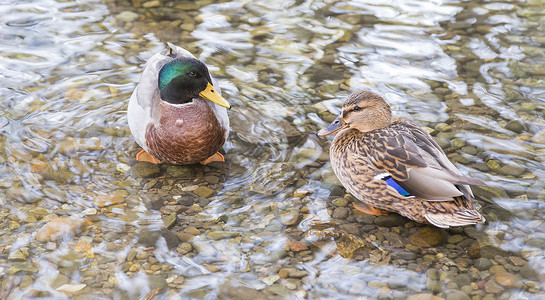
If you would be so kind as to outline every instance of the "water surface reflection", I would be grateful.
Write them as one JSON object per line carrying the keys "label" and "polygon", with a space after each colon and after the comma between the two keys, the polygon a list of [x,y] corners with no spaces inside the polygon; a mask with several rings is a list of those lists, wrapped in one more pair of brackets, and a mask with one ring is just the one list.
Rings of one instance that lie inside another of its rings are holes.
{"label": "water surface reflection", "polygon": [[[0,188],[2,192],[0,257],[1,295],[16,299],[37,297],[160,298],[343,298],[356,296],[393,299],[430,295],[452,299],[538,298],[543,295],[545,230],[544,217],[545,144],[543,67],[545,63],[542,3],[430,1],[326,1],[306,2],[226,1],[220,2],[118,1],[62,2],[39,0],[24,3],[0,5],[1,69],[0,106]],[[393,215],[381,217],[366,216],[353,209],[353,198],[340,186],[328,163],[329,139],[318,138],[314,132],[334,118],[346,96],[356,89],[369,89],[381,94],[390,102],[397,116],[411,118],[428,129],[463,173],[488,181],[488,187],[474,189],[488,223],[474,227],[439,230]],[[138,148],[131,138],[125,115],[126,105],[147,57],[163,48],[166,41],[184,46],[207,63],[233,108],[230,112],[232,131],[224,149],[227,163],[204,166],[153,166],[133,161]],[[46,223],[67,217],[71,233],[53,242],[38,233]]]}

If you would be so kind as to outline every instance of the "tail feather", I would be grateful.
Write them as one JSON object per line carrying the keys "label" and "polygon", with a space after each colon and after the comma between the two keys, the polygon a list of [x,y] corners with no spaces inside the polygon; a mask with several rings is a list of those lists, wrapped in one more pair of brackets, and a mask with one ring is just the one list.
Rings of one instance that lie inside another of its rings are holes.
{"label": "tail feather", "polygon": [[481,214],[475,210],[461,210],[450,214],[440,213],[442,214],[435,214],[429,213],[425,214],[426,220],[433,225],[442,228],[448,228],[452,226],[460,226],[471,225],[485,222],[485,218]]}

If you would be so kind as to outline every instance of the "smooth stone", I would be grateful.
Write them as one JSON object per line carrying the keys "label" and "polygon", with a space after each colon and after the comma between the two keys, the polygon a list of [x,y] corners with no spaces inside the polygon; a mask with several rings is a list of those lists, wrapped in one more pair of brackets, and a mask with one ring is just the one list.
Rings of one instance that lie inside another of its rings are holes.
{"label": "smooth stone", "polygon": [[501,164],[497,160],[491,159],[486,162],[486,166],[491,170],[493,171],[497,171],[501,168]]}
{"label": "smooth stone", "polygon": [[190,206],[188,210],[186,211],[188,214],[193,213],[198,213],[203,211],[203,208],[198,204],[192,204],[194,205]]}
{"label": "smooth stone", "polygon": [[10,187],[5,193],[5,197],[9,199],[25,203],[34,203],[40,200],[41,198],[35,193],[25,188],[21,187]]}
{"label": "smooth stone", "polygon": [[461,152],[474,156],[478,153],[478,149],[474,146],[469,145],[467,146],[462,147]]}
{"label": "smooth stone", "polygon": [[451,157],[451,162],[455,163],[464,164],[469,164],[470,162],[471,161],[462,155],[457,155],[452,158]]}
{"label": "smooth stone", "polygon": [[190,166],[185,166],[171,165],[167,167],[166,172],[167,176],[171,177],[180,178],[191,178],[195,177],[193,168]]}
{"label": "smooth stone", "polygon": [[177,200],[178,205],[179,204],[185,206],[190,206],[194,204],[194,197],[186,196],[184,196]]}
{"label": "smooth stone", "polygon": [[192,251],[193,249],[192,245],[191,244],[187,242],[184,242],[180,244],[177,249],[180,254],[184,255]]}
{"label": "smooth stone", "polygon": [[139,17],[139,15],[138,14],[131,11],[124,11],[116,15],[116,19],[123,22],[132,22],[136,21]]}
{"label": "smooth stone", "polygon": [[311,81],[316,82],[320,82],[330,80],[339,80],[343,78],[344,74],[338,70],[336,70],[326,65],[314,64],[316,65],[313,65],[305,71],[305,74],[311,74]]}
{"label": "smooth stone", "polygon": [[[274,299],[278,299],[278,297],[273,297],[274,295],[265,296],[262,290],[267,286],[259,281],[259,286],[251,288],[240,285],[237,286],[232,284],[222,284],[218,286],[218,295],[217,299],[226,299],[255,300]],[[206,294],[200,294],[203,296],[196,297],[194,296],[190,298],[206,298]]]}
{"label": "smooth stone", "polygon": [[531,137],[531,141],[537,143],[541,144],[545,144],[545,129],[542,129],[536,133]]}
{"label": "smooth stone", "polygon": [[415,245],[421,247],[433,247],[444,243],[447,239],[447,235],[445,231],[441,229],[433,227],[426,227],[413,234],[409,238],[410,242]]}
{"label": "smooth stone", "polygon": [[299,218],[299,210],[297,209],[293,209],[286,213],[280,215],[281,222],[283,225],[287,225],[290,226],[296,224]]}
{"label": "smooth stone", "polygon": [[92,138],[71,138],[63,140],[59,147],[59,152],[66,154],[71,154],[76,152],[87,151],[92,151],[103,150],[102,144],[100,139],[94,137]]}
{"label": "smooth stone", "polygon": [[332,218],[339,219],[346,219],[348,216],[350,212],[350,210],[346,207],[336,207],[332,214]]}
{"label": "smooth stone", "polygon": [[219,182],[219,178],[218,176],[208,175],[210,176],[205,176],[204,179],[207,183],[212,184],[217,184]]}
{"label": "smooth stone", "polygon": [[466,144],[467,143],[463,140],[459,138],[455,138],[451,140],[451,145],[456,149],[464,147]]}
{"label": "smooth stone", "polygon": [[273,284],[279,280],[280,278],[280,276],[278,275],[272,275],[260,279],[262,282],[269,286]]}
{"label": "smooth stone", "polygon": [[149,275],[147,281],[151,290],[156,289],[163,290],[167,285],[166,279],[161,276],[157,275]]}
{"label": "smooth stone", "polygon": [[515,266],[523,266],[527,264],[527,261],[519,257],[515,256],[510,256],[509,259]]}
{"label": "smooth stone", "polygon": [[34,283],[34,279],[29,275],[24,275],[22,279],[21,278],[21,282],[18,286],[19,289],[23,290],[30,286],[30,285]]}
{"label": "smooth stone", "polygon": [[445,123],[439,123],[433,128],[437,131],[442,132],[447,132],[452,130],[452,127],[449,125]]}
{"label": "smooth stone", "polygon": [[279,296],[283,297],[287,297],[289,294],[289,290],[283,285],[277,284],[273,284],[273,285],[266,287],[265,290],[271,293],[273,293]]}
{"label": "smooth stone", "polygon": [[523,121],[519,120],[511,120],[505,125],[505,129],[507,129],[514,132],[519,134],[525,131],[526,129],[526,125]]}
{"label": "smooth stone", "polygon": [[126,259],[126,261],[131,262],[135,259],[137,253],[135,249],[133,247],[128,253]]}
{"label": "smooth stone", "polygon": [[[499,198],[502,199],[508,199],[510,198],[504,189],[498,187],[478,186],[473,186],[472,189],[474,193],[477,198],[481,197],[487,199]],[[471,228],[473,227],[466,227],[466,229]]]}
{"label": "smooth stone", "polygon": [[37,232],[36,236],[36,240],[42,242],[55,241],[64,237],[72,237],[81,232],[87,227],[87,222],[83,219],[74,218],[70,217],[61,217],[52,220],[46,224]]}
{"label": "smooth stone", "polygon": [[417,260],[415,259],[419,256],[416,253],[408,251],[401,251],[399,252],[394,254],[395,259],[400,259],[408,261]]}
{"label": "smooth stone", "polygon": [[[151,231],[147,229],[142,229],[138,234],[138,242],[143,245],[149,247],[155,247],[158,239],[161,235],[159,231],[155,230]],[[138,259],[138,255],[137,253],[137,257]]]}
{"label": "smooth stone", "polygon": [[309,148],[303,148],[299,150],[296,155],[296,158],[306,159],[310,159],[315,160],[319,157],[322,152],[321,149]]}
{"label": "smooth stone", "polygon": [[357,13],[349,13],[345,14],[342,14],[337,16],[338,19],[349,24],[353,25],[357,25],[361,23],[362,15]]}
{"label": "smooth stone", "polygon": [[528,279],[534,279],[538,277],[538,273],[536,271],[534,267],[533,267],[528,263],[521,267],[520,271],[520,275],[525,278]]}
{"label": "smooth stone", "polygon": [[440,297],[429,293],[421,293],[417,294],[411,295],[406,298],[408,300],[442,300],[444,299]]}
{"label": "smooth stone", "polygon": [[83,216],[84,215],[89,216],[96,215],[98,212],[99,211],[95,208],[88,208],[82,211]]}
{"label": "smooth stone", "polygon": [[206,236],[211,239],[217,240],[236,237],[240,235],[241,234],[237,232],[221,231],[216,231],[212,232],[208,232]]}
{"label": "smooth stone", "polygon": [[132,166],[131,170],[131,174],[133,177],[140,178],[150,178],[159,176],[161,172],[160,168],[158,165],[145,162],[139,162]]}
{"label": "smooth stone", "polygon": [[199,186],[198,188],[193,191],[197,196],[207,198],[213,195],[215,192],[214,190],[209,188],[205,186]]}
{"label": "smooth stone", "polygon": [[265,25],[264,25],[253,28],[249,32],[252,37],[259,37],[267,35],[269,33],[273,32],[273,28],[269,26]]}
{"label": "smooth stone", "polygon": [[541,249],[545,247],[545,239],[539,238],[530,238],[526,240],[526,244],[529,246],[537,248],[541,248]]}
{"label": "smooth stone", "polygon": [[444,149],[449,148],[451,144],[449,140],[444,138],[435,138],[435,140],[440,147],[440,148]]}
{"label": "smooth stone", "polygon": [[382,227],[396,227],[401,225],[405,223],[405,219],[401,216],[395,213],[391,213],[387,215],[382,215],[375,218],[374,221],[375,224]]}
{"label": "smooth stone", "polygon": [[130,171],[131,167],[128,165],[124,163],[120,163],[116,165],[116,170],[121,173],[128,173]]}
{"label": "smooth stone", "polygon": [[199,5],[199,4],[203,2],[199,1],[198,3],[193,2],[185,3],[181,3],[173,2],[176,3],[174,7],[182,11],[198,10],[201,6],[203,4]]}
{"label": "smooth stone", "polygon": [[495,278],[497,283],[504,287],[511,289],[513,288],[516,289],[521,289],[524,287],[524,283],[522,282],[522,278],[521,278],[517,275],[506,272],[500,272],[495,274]]}
{"label": "smooth stone", "polygon": [[142,251],[141,252],[137,252],[136,255],[136,259],[141,260],[147,260],[149,258],[150,254],[148,252]]}
{"label": "smooth stone", "polygon": [[180,25],[180,29],[182,29],[182,30],[191,32],[191,31],[195,30],[195,24],[191,23],[184,23]]}
{"label": "smooth stone", "polygon": [[177,221],[177,217],[176,213],[171,213],[170,215],[164,216],[162,217],[163,223],[165,227],[165,228],[169,229],[175,225]]}
{"label": "smooth stone", "polygon": [[486,282],[484,286],[484,290],[488,293],[494,294],[498,294],[504,291],[504,288],[503,288],[499,285],[492,279]]}
{"label": "smooth stone", "polygon": [[474,265],[477,269],[481,271],[488,270],[492,265],[491,261],[487,258],[482,257],[484,258],[479,258],[475,260]]}
{"label": "smooth stone", "polygon": [[40,220],[44,217],[50,213],[44,208],[40,207],[35,207],[37,208],[34,208],[29,211],[32,216],[36,218],[36,220]]}
{"label": "smooth stone", "polygon": [[[359,223],[366,224],[371,225],[369,224],[374,224],[374,222],[376,218],[376,216],[367,214],[360,213],[362,214],[356,217],[356,221]],[[358,210],[353,210],[353,214],[354,213],[360,212]]]}
{"label": "smooth stone", "polygon": [[428,269],[426,272],[426,277],[430,279],[431,280],[439,280],[441,275],[439,271],[435,269]]}
{"label": "smooth stone", "polygon": [[459,233],[448,238],[447,242],[450,244],[457,244],[464,240],[464,237],[461,235]]}
{"label": "smooth stone", "polygon": [[200,197],[199,200],[199,205],[200,207],[204,207],[208,205],[210,202],[210,200],[206,198],[202,197]]}
{"label": "smooth stone", "polygon": [[130,272],[135,272],[140,270],[141,268],[140,264],[136,263],[132,263],[134,264],[131,264],[128,270]]}
{"label": "smooth stone", "polygon": [[461,286],[470,285],[472,281],[472,278],[467,274],[462,273],[462,274],[457,275],[454,280],[454,282],[458,285],[456,286]]}
{"label": "smooth stone", "polygon": [[487,258],[493,258],[497,255],[504,256],[507,254],[506,251],[502,249],[492,245],[481,245],[478,243],[468,248],[468,253],[471,258],[478,258],[482,257]]}
{"label": "smooth stone", "polygon": [[299,279],[307,276],[308,274],[308,272],[304,270],[299,270],[295,268],[287,268],[287,269],[289,273],[288,277],[293,278],[297,278]]}
{"label": "smooth stone", "polygon": [[8,257],[8,260],[11,261],[24,261],[28,258],[29,254],[30,256],[29,249],[25,247],[26,248],[21,248],[11,252]]}
{"label": "smooth stone", "polygon": [[516,177],[522,175],[526,170],[526,168],[512,163],[508,163],[499,168],[498,172],[501,174],[510,176],[514,176]]}
{"label": "smooth stone", "polygon": [[436,280],[430,280],[426,281],[426,286],[428,290],[434,293],[439,293],[442,289],[442,284],[440,281]]}
{"label": "smooth stone", "polygon": [[446,296],[445,300],[471,300],[471,299],[465,292],[461,291],[457,291],[453,290],[454,291],[449,291],[445,292]]}
{"label": "smooth stone", "polygon": [[192,226],[188,226],[190,227],[186,227],[183,231],[185,232],[183,233],[187,233],[195,236],[197,235],[200,235],[201,233],[201,231],[196,228]]}
{"label": "smooth stone", "polygon": [[153,0],[145,2],[142,5],[142,7],[147,8],[155,8],[160,6],[161,4],[162,3],[158,0]]}
{"label": "smooth stone", "polygon": [[73,294],[82,291],[87,285],[85,284],[64,284],[56,289],[57,291],[62,292],[69,294]]}
{"label": "smooth stone", "polygon": [[109,194],[105,194],[107,195],[97,195],[94,199],[95,204],[100,208],[109,206],[114,205],[120,204],[125,202],[125,199],[122,197]]}
{"label": "smooth stone", "polygon": [[337,198],[332,201],[332,204],[338,207],[346,207],[348,204],[348,200],[344,198]]}
{"label": "smooth stone", "polygon": [[20,272],[27,273],[34,273],[38,272],[38,269],[33,263],[26,261],[22,262],[15,262],[11,263],[11,267],[8,268],[7,273],[11,275],[12,275],[16,274]]}
{"label": "smooth stone", "polygon": [[180,242],[180,240],[175,232],[172,231],[167,229],[164,229],[161,234],[163,238],[165,238],[166,243],[168,248],[171,249],[177,247]]}

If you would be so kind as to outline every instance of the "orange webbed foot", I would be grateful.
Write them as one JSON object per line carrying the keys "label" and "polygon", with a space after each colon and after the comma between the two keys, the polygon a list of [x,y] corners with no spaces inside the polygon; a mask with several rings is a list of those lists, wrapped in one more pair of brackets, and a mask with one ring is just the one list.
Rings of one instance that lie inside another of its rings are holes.
{"label": "orange webbed foot", "polygon": [[141,150],[136,156],[136,160],[142,162],[149,162],[154,164],[158,164],[162,163],[162,162],[151,155],[144,150]]}
{"label": "orange webbed foot", "polygon": [[209,163],[217,161],[218,162],[223,162],[225,161],[224,157],[221,153],[217,152],[216,153],[204,160],[205,161],[199,162],[203,165],[209,164]]}
{"label": "orange webbed foot", "polygon": [[390,214],[389,213],[389,212],[372,206],[364,203],[359,204],[354,203],[354,208],[364,213],[377,216],[386,215]]}

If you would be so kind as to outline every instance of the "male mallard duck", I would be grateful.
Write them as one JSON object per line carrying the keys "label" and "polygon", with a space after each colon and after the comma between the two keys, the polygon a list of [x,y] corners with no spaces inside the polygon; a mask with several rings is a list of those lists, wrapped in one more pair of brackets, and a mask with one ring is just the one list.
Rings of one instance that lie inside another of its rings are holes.
{"label": "male mallard duck", "polygon": [[220,94],[220,90],[217,84],[210,74],[206,65],[183,48],[168,43],[170,49],[153,55],[146,64],[140,80],[130,99],[128,109],[128,121],[130,129],[136,141],[143,149],[137,156],[137,160],[155,163],[183,164],[206,163],[213,161],[224,161],[223,157],[218,151],[222,146],[227,138],[229,131],[229,121],[226,109],[231,106]]}
{"label": "male mallard duck", "polygon": [[469,185],[485,185],[482,181],[464,176],[459,171],[448,159],[444,152],[428,133],[412,123],[405,121],[393,121],[390,106],[381,96],[368,91],[359,91],[349,96],[343,105],[340,115],[328,126],[319,131],[318,135],[324,136],[338,132],[330,148],[330,159],[335,173],[345,188],[358,199],[362,201],[364,205],[354,205],[358,209],[368,214],[379,215],[392,211],[421,223],[429,223],[442,228],[480,223],[485,221],[482,215],[473,208],[472,201],[473,195]]}

